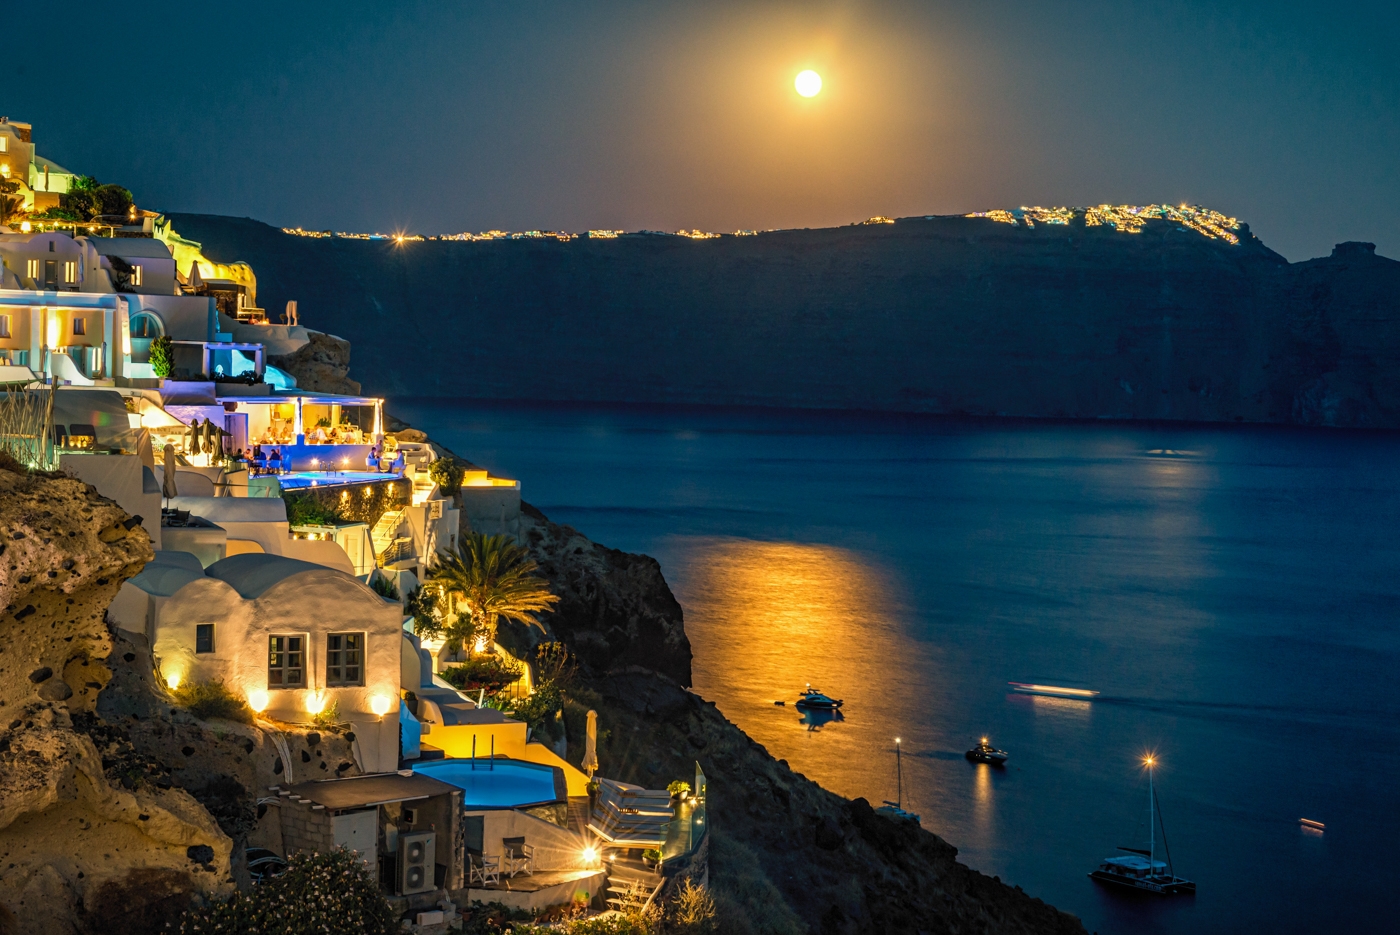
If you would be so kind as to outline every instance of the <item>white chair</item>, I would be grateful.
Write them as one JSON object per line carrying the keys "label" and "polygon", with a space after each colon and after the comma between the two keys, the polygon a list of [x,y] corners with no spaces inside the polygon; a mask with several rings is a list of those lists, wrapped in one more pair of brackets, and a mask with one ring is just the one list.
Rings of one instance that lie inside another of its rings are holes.
{"label": "white chair", "polygon": [[501,871],[499,857],[486,857],[481,854],[469,852],[469,884],[478,883],[483,887],[494,884],[498,884]]}

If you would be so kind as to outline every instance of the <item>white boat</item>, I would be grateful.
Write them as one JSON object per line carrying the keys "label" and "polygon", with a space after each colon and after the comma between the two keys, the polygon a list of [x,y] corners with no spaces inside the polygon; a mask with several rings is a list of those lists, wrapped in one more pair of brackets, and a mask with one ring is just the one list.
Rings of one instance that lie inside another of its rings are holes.
{"label": "white boat", "polygon": [[1158,861],[1155,856],[1156,831],[1160,817],[1153,784],[1154,756],[1148,756],[1143,760],[1149,772],[1149,826],[1150,832],[1149,849],[1143,850],[1119,846],[1125,855],[1105,858],[1089,876],[1096,881],[1158,895],[1195,894],[1197,885],[1189,880],[1175,876],[1166,842],[1163,824],[1163,838],[1167,861]]}
{"label": "white boat", "polygon": [[836,709],[842,707],[843,701],[839,699],[834,699],[814,689],[808,684],[807,688],[800,694],[799,699],[795,702],[795,706],[800,708],[823,709]]}
{"label": "white boat", "polygon": [[1091,700],[1101,693],[1092,690],[1013,681],[1008,683],[1014,691],[1020,693],[1087,701]]}

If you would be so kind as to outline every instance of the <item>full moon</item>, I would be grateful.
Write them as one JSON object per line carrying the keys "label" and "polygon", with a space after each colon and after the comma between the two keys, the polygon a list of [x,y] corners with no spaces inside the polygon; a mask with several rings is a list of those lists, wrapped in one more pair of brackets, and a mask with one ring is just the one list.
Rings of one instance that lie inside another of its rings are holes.
{"label": "full moon", "polygon": [[796,76],[794,84],[797,93],[804,97],[810,98],[815,96],[822,90],[822,80],[819,74],[812,70],[804,70]]}

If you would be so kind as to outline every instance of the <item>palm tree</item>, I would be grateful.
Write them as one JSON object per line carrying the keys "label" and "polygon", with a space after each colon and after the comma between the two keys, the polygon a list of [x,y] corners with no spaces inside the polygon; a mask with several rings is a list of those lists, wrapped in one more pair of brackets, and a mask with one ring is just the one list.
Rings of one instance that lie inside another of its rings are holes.
{"label": "palm tree", "polygon": [[539,612],[551,609],[560,599],[549,590],[548,582],[535,574],[539,567],[526,550],[507,535],[490,536],[473,531],[461,541],[455,551],[443,551],[427,576],[430,585],[456,603],[464,604],[468,613],[475,642],[488,648],[494,644],[498,622],[502,617],[544,629],[535,615]]}

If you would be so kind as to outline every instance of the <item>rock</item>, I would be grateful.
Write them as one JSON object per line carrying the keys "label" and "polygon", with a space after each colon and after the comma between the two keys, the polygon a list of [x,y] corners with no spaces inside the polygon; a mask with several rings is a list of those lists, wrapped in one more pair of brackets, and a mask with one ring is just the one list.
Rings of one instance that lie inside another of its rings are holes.
{"label": "rock", "polygon": [[361,384],[348,378],[351,345],[349,341],[319,332],[307,331],[308,342],[289,355],[269,355],[268,362],[296,378],[298,388],[312,391],[358,395],[361,390]]}
{"label": "rock", "polygon": [[[17,919],[17,932],[142,932],[164,929],[194,893],[226,893],[231,841],[191,794],[148,778],[129,757],[114,756],[110,773],[93,735],[95,698],[109,677],[101,661],[111,655],[112,639],[104,615],[123,580],[137,573],[152,554],[149,538],[139,526],[126,530],[127,514],[87,485],[68,477],[18,474],[0,468],[0,540],[5,546],[5,565],[0,568],[0,605],[23,610],[0,617],[0,642],[6,662],[0,666],[0,705],[23,716],[9,719],[0,739],[6,749],[0,756],[0,853],[8,855],[0,875],[0,905]],[[189,877],[186,849],[195,839],[206,843],[214,873]],[[98,906],[108,907],[100,922],[92,916]]]}

